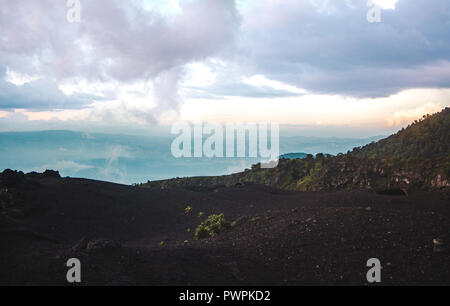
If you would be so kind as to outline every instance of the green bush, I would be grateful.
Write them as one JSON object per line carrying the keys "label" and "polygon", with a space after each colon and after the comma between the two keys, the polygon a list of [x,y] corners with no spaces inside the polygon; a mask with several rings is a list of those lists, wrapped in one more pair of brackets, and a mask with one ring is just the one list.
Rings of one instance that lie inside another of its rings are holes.
{"label": "green bush", "polygon": [[223,214],[217,215],[218,214],[214,214],[212,215],[211,215],[196,228],[195,233],[194,239],[196,240],[208,237],[216,236],[214,235],[218,234],[224,230],[226,222],[225,218]]}

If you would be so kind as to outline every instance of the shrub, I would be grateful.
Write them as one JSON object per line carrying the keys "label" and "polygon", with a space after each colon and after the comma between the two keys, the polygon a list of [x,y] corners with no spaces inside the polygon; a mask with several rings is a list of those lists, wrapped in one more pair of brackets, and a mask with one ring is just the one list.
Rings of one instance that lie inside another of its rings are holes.
{"label": "shrub", "polygon": [[223,214],[217,215],[218,214],[214,214],[212,215],[211,215],[196,228],[195,233],[194,239],[196,240],[208,237],[216,236],[214,235],[218,234],[224,230],[226,222],[225,218]]}

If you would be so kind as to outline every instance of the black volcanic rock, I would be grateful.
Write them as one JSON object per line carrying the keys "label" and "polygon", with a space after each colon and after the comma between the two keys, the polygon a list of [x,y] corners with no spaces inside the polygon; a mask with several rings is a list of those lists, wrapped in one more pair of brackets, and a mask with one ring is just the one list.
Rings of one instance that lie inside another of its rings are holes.
{"label": "black volcanic rock", "polygon": [[[450,278],[450,255],[448,249],[450,218],[448,200],[441,193],[420,191],[411,193],[407,198],[364,191],[276,192],[265,186],[246,184],[242,188],[223,187],[218,190],[192,191],[185,188],[149,189],[81,179],[49,179],[41,175],[37,180],[41,187],[24,184],[14,191],[19,193],[26,212],[23,216],[12,214],[14,207],[0,211],[0,285],[66,285],[67,259],[78,258],[82,265],[82,285],[208,285],[251,286],[274,285],[367,285],[366,263],[369,258],[379,258],[383,265],[383,285],[448,285]],[[231,224],[222,233],[200,240],[194,240],[194,230],[201,222],[200,211],[206,216],[222,213]],[[191,205],[194,213],[187,216],[184,212],[187,205]]]}
{"label": "black volcanic rock", "polygon": [[24,181],[25,177],[23,172],[19,171],[14,171],[10,169],[7,169],[0,173],[0,185],[9,188],[13,187],[20,184]]}
{"label": "black volcanic rock", "polygon": [[59,171],[50,170],[46,170],[43,174],[43,176],[47,177],[56,178],[61,178],[60,173],[59,175]]}

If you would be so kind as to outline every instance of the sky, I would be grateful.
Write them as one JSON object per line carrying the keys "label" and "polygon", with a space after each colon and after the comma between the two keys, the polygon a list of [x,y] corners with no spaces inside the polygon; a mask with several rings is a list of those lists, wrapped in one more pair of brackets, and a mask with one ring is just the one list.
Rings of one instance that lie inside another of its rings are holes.
{"label": "sky", "polygon": [[[326,136],[338,131],[345,131],[346,136],[370,136],[394,131],[427,113],[434,113],[450,105],[450,6],[449,0],[374,0],[370,7],[367,0],[138,0],[129,1],[109,0],[79,0],[80,22],[67,17],[77,8],[77,1],[53,0],[0,0],[0,131],[60,129],[125,132],[148,131],[181,120],[209,122],[276,122],[305,131],[322,131]],[[374,4],[380,7],[380,22],[369,22],[367,16]]]}

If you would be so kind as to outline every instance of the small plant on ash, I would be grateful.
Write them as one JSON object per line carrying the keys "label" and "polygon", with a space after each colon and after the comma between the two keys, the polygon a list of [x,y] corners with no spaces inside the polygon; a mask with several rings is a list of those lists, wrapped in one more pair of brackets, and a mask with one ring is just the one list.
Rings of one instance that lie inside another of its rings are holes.
{"label": "small plant on ash", "polygon": [[215,214],[211,215],[196,228],[195,233],[194,239],[197,240],[208,237],[211,237],[216,235],[223,231],[227,226],[226,220],[225,219],[224,214],[216,215],[218,214]]}
{"label": "small plant on ash", "polygon": [[250,221],[250,222],[254,222],[253,223],[258,221],[259,219],[260,221],[260,217],[259,216],[255,216],[251,218]]}
{"label": "small plant on ash", "polygon": [[184,210],[185,215],[190,215],[192,212],[193,209],[189,204]]}

